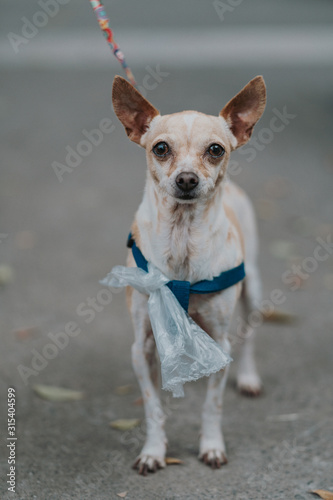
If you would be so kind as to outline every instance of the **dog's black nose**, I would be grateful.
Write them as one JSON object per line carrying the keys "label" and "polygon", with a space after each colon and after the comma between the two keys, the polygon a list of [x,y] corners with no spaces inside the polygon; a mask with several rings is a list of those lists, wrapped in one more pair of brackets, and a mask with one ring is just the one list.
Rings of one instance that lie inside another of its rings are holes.
{"label": "dog's black nose", "polygon": [[180,189],[184,192],[188,192],[192,190],[198,185],[199,181],[199,180],[198,176],[194,173],[188,172],[183,172],[185,173],[180,173],[176,178],[176,183],[179,189]]}

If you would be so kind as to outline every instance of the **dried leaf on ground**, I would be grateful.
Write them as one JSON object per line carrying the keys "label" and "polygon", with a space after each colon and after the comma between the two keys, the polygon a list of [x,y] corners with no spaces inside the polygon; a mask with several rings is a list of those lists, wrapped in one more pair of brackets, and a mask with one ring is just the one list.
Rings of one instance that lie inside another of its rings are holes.
{"label": "dried leaf on ground", "polygon": [[276,177],[267,181],[264,186],[264,190],[265,192],[270,198],[274,198],[279,199],[284,198],[291,193],[291,186],[290,182],[286,179],[282,177]]}
{"label": "dried leaf on ground", "polygon": [[263,315],[265,322],[281,323],[286,324],[291,324],[296,322],[298,318],[294,315],[280,311],[274,311],[271,313],[264,312]]}
{"label": "dried leaf on ground", "polygon": [[117,493],[117,496],[121,498],[125,498],[127,495],[128,491],[124,491],[124,492]]}
{"label": "dried leaf on ground", "polygon": [[34,386],[33,385],[33,389],[37,395],[46,400],[62,402],[65,401],[75,401],[83,399],[84,394],[83,392],[60,387],[43,385],[38,384]]}
{"label": "dried leaf on ground", "polygon": [[270,253],[276,258],[281,259],[285,259],[294,255],[297,253],[293,242],[286,240],[275,240],[271,243],[270,248]]}
{"label": "dried leaf on ground", "polygon": [[143,405],[143,399],[144,398],[140,397],[135,400],[133,402],[134,405],[141,406]]}
{"label": "dried leaf on ground", "polygon": [[133,392],[133,386],[129,384],[127,385],[125,385],[116,387],[115,392],[118,395],[125,395],[129,394]]}
{"label": "dried leaf on ground", "polygon": [[305,277],[304,278],[292,273],[293,272],[289,271],[288,278],[288,284],[290,284],[291,289],[295,291],[302,289],[303,289],[310,283],[306,280],[308,279]]}
{"label": "dried leaf on ground", "polygon": [[110,426],[115,429],[124,431],[132,429],[140,424],[140,419],[120,419],[110,422]]}
{"label": "dried leaf on ground", "polygon": [[318,489],[320,490],[314,490],[310,492],[310,493],[314,494],[318,496],[324,500],[333,500],[333,492],[327,491],[328,490],[324,490]]}
{"label": "dried leaf on ground", "polygon": [[36,327],[29,327],[27,328],[23,328],[15,330],[13,332],[17,339],[21,341],[28,340],[36,336],[36,335],[38,331]]}
{"label": "dried leaf on ground", "polygon": [[277,216],[278,210],[277,204],[273,201],[259,198],[255,202],[255,206],[257,215],[259,219],[264,220],[270,220]]}
{"label": "dried leaf on ground", "polygon": [[165,459],[165,463],[168,465],[176,465],[183,464],[183,461],[179,459],[171,457],[166,457]]}
{"label": "dried leaf on ground", "polygon": [[13,281],[13,271],[12,267],[8,265],[3,264],[1,265],[0,266],[0,286],[3,286],[7,285]]}

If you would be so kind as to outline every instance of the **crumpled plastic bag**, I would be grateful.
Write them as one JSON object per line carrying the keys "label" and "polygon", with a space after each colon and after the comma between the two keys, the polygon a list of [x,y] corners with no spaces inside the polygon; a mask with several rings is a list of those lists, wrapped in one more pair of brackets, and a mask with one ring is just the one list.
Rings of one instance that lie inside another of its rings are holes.
{"label": "crumpled plastic bag", "polygon": [[183,385],[187,382],[193,381],[216,372],[226,367],[233,360],[212,338],[197,325],[185,311],[171,291],[166,285],[169,281],[154,265],[148,264],[148,273],[139,268],[133,267],[116,266],[100,283],[106,286],[120,288],[129,285],[144,294],[149,295],[148,304],[148,312],[161,364],[162,386],[164,390],[172,391],[174,397],[184,397]]}

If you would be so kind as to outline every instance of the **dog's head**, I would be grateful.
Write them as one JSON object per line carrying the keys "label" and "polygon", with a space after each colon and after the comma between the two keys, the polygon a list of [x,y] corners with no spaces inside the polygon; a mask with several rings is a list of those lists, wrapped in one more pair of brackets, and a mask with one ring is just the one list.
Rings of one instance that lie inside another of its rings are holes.
{"label": "dog's head", "polygon": [[161,116],[156,108],[149,103],[133,86],[120,76],[114,78],[112,98],[115,112],[122,123],[130,139],[146,149],[148,168],[153,181],[161,192],[174,198],[181,203],[192,203],[200,199],[209,199],[225,176],[231,151],[243,145],[250,139],[254,126],[260,118],[264,110],[266,101],[266,90],[263,78],[258,76],[249,82],[222,110],[218,116],[212,116],[193,111],[187,111]]}

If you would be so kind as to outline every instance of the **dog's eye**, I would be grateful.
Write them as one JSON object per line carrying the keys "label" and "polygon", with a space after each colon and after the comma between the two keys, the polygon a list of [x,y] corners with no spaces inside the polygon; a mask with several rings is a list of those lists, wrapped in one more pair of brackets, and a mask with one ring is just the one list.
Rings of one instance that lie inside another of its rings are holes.
{"label": "dog's eye", "polygon": [[153,147],[153,151],[156,156],[161,157],[165,157],[169,152],[169,147],[167,143],[165,142],[159,142]]}
{"label": "dog's eye", "polygon": [[224,148],[218,144],[212,144],[208,149],[208,151],[209,155],[215,158],[222,157],[225,152]]}

